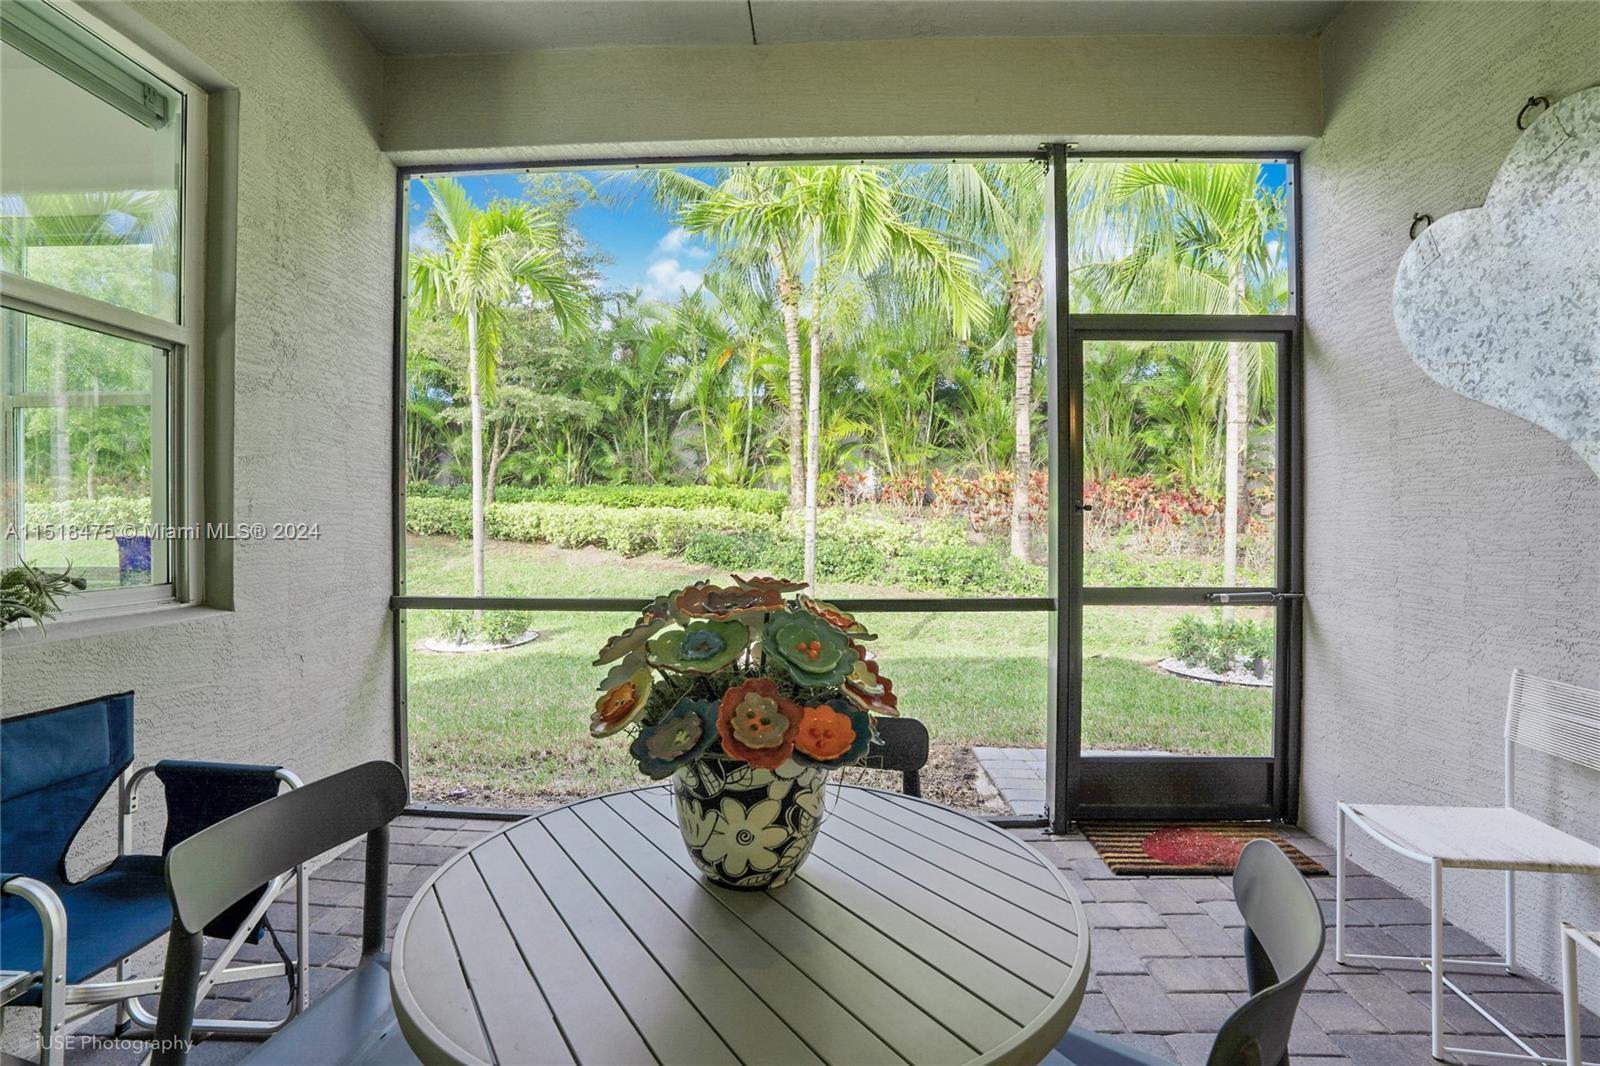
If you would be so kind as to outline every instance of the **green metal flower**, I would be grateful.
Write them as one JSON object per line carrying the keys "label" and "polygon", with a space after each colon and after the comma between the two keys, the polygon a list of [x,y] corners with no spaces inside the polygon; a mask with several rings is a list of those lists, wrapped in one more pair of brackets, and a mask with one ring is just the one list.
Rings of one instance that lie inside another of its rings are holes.
{"label": "green metal flower", "polygon": [[659,634],[648,642],[648,658],[653,665],[676,672],[694,674],[711,674],[734,663],[745,648],[749,639],[749,630],[740,621],[691,621],[679,630],[673,630]]}
{"label": "green metal flower", "polygon": [[799,684],[808,687],[836,685],[849,675],[857,659],[846,634],[824,619],[807,611],[791,609],[769,618],[763,632],[763,649],[767,655],[782,662]]}

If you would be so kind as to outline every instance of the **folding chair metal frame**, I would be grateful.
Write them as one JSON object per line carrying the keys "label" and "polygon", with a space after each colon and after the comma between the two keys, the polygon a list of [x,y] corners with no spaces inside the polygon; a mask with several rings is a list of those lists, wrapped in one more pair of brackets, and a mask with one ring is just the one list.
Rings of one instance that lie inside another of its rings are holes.
{"label": "folding chair metal frame", "polygon": [[[41,955],[38,973],[40,1066],[61,1066],[67,1036],[86,1020],[111,1004],[117,1007],[117,1033],[136,1028],[153,1032],[158,1019],[138,1002],[138,997],[160,993],[163,977],[131,977],[132,955],[123,957],[115,964],[115,980],[67,981],[70,934],[67,909],[56,889],[36,877],[19,874],[0,877],[0,892],[28,903],[41,925]],[[308,971],[310,943],[308,877],[302,865],[269,879],[259,898],[199,980],[196,1004],[217,986],[293,974],[295,993],[282,1018],[269,1020],[206,1018],[194,1023],[199,1033],[267,1036],[281,1029],[309,1004]],[[292,962],[237,964],[233,963],[242,945],[291,881],[297,886],[295,956]],[[116,859],[102,865],[82,881],[108,869],[118,860],[134,855],[134,821],[140,785],[160,764],[134,769],[125,765],[115,780],[118,802],[118,842]],[[303,786],[297,775],[281,766],[273,775],[290,792]],[[159,933],[137,947],[141,949],[162,939]],[[0,1006],[0,1017],[12,1008]]]}

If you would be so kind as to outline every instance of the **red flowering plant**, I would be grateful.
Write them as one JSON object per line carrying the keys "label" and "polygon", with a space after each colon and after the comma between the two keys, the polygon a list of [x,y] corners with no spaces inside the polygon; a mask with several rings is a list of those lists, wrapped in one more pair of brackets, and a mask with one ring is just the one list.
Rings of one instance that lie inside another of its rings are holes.
{"label": "red flowering plant", "polygon": [[630,752],[646,776],[660,780],[706,758],[718,757],[769,771],[850,765],[861,761],[877,738],[874,717],[898,714],[892,685],[860,642],[874,639],[863,624],[839,608],[796,593],[806,586],[776,578],[732,576],[731,587],[702,581],[655,599],[635,622],[605,645],[594,664],[608,667],[590,723],[591,734],[599,738],[630,730]]}

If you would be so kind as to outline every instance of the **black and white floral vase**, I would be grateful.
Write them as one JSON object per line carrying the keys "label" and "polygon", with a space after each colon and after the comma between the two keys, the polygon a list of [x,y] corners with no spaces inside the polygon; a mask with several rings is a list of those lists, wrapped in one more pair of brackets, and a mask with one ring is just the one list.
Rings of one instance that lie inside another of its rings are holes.
{"label": "black and white floral vase", "polygon": [[725,887],[754,890],[775,888],[789,881],[810,852],[824,814],[827,768],[801,766],[791,761],[772,771],[716,756],[708,756],[678,770],[672,778],[679,826],[692,859],[707,878]]}

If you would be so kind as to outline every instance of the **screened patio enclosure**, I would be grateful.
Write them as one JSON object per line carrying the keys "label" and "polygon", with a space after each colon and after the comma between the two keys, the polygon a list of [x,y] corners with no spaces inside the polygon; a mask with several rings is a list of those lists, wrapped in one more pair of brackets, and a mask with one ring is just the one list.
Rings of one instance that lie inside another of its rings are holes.
{"label": "screened patio enclosure", "polygon": [[[834,282],[823,298],[846,309],[826,317],[796,299],[797,331],[824,337],[802,360],[821,359],[825,474],[815,594],[860,616],[880,638],[874,650],[887,665],[901,658],[900,705],[931,728],[940,798],[1008,820],[1164,814],[1293,816],[1296,679],[1298,259],[1294,157],[1095,157],[1058,147],[1021,156],[910,156],[867,161],[709,160],[647,166],[419,169],[402,171],[403,247],[413,248],[402,294],[405,372],[396,433],[406,552],[396,563],[404,710],[413,773],[430,802],[515,806],[622,786],[626,760],[588,742],[571,694],[586,691],[590,654],[660,590],[733,572],[800,570],[802,512],[781,499],[795,473],[783,439],[797,398],[787,393],[777,280],[749,272],[764,237],[703,221],[708,208],[835,172],[935,205],[914,221],[973,260],[1029,275],[1037,302],[1022,308],[1015,291],[978,294],[997,325],[972,327],[907,304],[915,280],[882,265]],[[452,196],[490,215],[524,203],[569,227],[607,320],[585,335],[537,305],[507,315],[498,370],[508,394],[489,401],[487,543],[481,597],[474,597],[461,431],[467,405],[461,338],[424,299],[417,272],[449,262]],[[1191,190],[1221,183],[1256,227],[1243,249],[1141,270],[1135,257],[1177,247],[1187,226],[1215,225]],[[613,250],[667,225],[672,257],[651,261],[689,283],[626,298],[607,295]],[[1030,365],[1030,519],[1017,534],[1016,485],[1015,381],[1021,363]],[[957,195],[968,180],[988,181],[1008,206],[1010,227],[973,238]],[[446,644],[481,609],[520,646],[468,662]],[[796,290],[816,281],[802,255],[793,267]],[[631,511],[629,494],[668,505]],[[617,509],[580,510],[609,493]]]}

